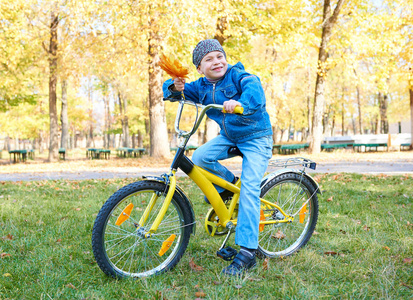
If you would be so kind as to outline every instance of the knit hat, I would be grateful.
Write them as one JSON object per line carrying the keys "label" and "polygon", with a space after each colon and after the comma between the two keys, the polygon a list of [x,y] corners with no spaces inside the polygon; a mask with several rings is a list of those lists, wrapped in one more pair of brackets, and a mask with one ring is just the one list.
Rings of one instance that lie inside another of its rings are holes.
{"label": "knit hat", "polygon": [[207,39],[198,43],[193,51],[193,64],[197,67],[199,66],[204,56],[211,52],[215,51],[219,51],[223,53],[226,59],[226,54],[223,48],[217,39]]}

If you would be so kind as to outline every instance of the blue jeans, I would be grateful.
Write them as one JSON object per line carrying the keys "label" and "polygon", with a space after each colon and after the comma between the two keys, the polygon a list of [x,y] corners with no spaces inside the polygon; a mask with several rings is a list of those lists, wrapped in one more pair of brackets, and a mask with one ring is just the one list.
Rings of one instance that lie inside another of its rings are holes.
{"label": "blue jeans", "polygon": [[[195,164],[224,179],[231,182],[234,178],[233,173],[217,161],[233,157],[228,154],[228,148],[236,146],[239,148],[243,155],[240,197],[235,239],[235,243],[246,248],[254,249],[258,249],[258,240],[260,213],[260,184],[268,165],[268,161],[272,156],[272,136],[266,136],[240,143],[235,143],[221,134],[197,149],[193,154],[192,159]],[[223,188],[217,186],[217,192],[222,192]]]}

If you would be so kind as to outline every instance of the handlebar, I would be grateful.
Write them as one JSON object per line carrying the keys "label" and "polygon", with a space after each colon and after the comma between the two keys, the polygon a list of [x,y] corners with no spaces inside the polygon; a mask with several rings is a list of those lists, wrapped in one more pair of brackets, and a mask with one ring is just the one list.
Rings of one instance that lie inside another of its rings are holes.
{"label": "handlebar", "polygon": [[[200,124],[205,116],[206,112],[211,109],[216,109],[220,110],[224,113],[227,113],[222,105],[217,104],[201,105],[191,101],[183,100],[179,100],[171,98],[164,98],[164,102],[166,100],[173,102],[179,101],[179,105],[175,121],[175,130],[178,134],[180,136],[187,138],[191,136],[199,128]],[[183,109],[185,104],[191,105],[197,107],[197,117],[195,121],[194,125],[191,131],[186,131],[179,129],[179,125]],[[234,114],[242,114],[244,110],[242,106],[237,106],[234,110]],[[202,109],[198,117],[198,108]]]}

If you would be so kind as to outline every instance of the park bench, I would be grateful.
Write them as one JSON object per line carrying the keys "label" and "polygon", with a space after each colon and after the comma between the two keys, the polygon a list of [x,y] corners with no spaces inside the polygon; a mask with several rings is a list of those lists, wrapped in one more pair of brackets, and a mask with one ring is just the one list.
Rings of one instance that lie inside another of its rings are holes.
{"label": "park bench", "polygon": [[88,148],[86,152],[86,157],[92,159],[100,159],[102,155],[105,159],[109,159],[110,157],[110,150],[108,149]]}
{"label": "park bench", "polygon": [[307,149],[309,146],[309,144],[307,143],[303,144],[287,144],[281,145],[280,149],[280,153],[283,154],[287,154],[299,152],[303,149]]}
{"label": "park bench", "polygon": [[12,161],[11,157],[13,156],[13,163],[17,163],[17,161],[21,162],[19,161],[25,162],[27,158],[27,150],[10,150],[9,153],[10,157],[10,161]]}
{"label": "park bench", "polygon": [[400,146],[400,151],[406,150],[410,150],[410,149],[412,145],[411,143],[402,143]]}
{"label": "park bench", "polygon": [[118,148],[116,149],[118,158],[119,157],[141,157],[146,151],[146,149],[144,148],[133,148],[121,147],[123,148]]}
{"label": "park bench", "polygon": [[[185,155],[189,155],[191,152],[192,150],[192,152],[196,150],[199,147],[195,146],[187,146],[185,150]],[[175,152],[176,152],[178,148],[176,147],[172,147],[171,146],[170,151]]]}
{"label": "park bench", "polygon": [[59,154],[59,159],[61,159],[65,160],[66,149],[64,148],[59,148],[58,152]]}
{"label": "park bench", "polygon": [[110,159],[110,155],[111,151],[108,149],[100,149],[99,153],[98,157],[99,156],[100,159],[102,155],[103,155],[105,159]]}
{"label": "park bench", "polygon": [[27,152],[28,158],[34,160],[35,153],[34,149],[31,149],[27,150]]}
{"label": "park bench", "polygon": [[362,152],[363,146],[365,152],[372,151],[378,151],[378,148],[381,147],[386,148],[387,151],[387,143],[354,143],[353,146],[353,150],[356,152]]}
{"label": "park bench", "polygon": [[272,150],[273,154],[277,153],[279,154],[280,152],[281,144],[274,144]]}
{"label": "park bench", "polygon": [[321,144],[321,150],[324,150],[328,152],[338,149],[343,149],[347,148],[348,144],[346,143],[342,143],[344,144]]}

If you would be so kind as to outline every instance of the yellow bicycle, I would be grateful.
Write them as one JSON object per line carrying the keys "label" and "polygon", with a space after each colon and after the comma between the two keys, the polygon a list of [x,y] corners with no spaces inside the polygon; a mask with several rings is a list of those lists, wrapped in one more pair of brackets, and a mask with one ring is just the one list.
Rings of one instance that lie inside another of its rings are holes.
{"label": "yellow bicycle", "polygon": [[[97,263],[103,272],[115,278],[130,277],[144,277],[160,274],[173,268],[181,259],[187,247],[191,234],[195,234],[196,224],[192,203],[183,190],[177,184],[176,173],[179,168],[195,182],[207,197],[212,207],[206,215],[205,222],[205,230],[209,236],[226,236],[216,254],[227,261],[233,259],[237,253],[235,249],[225,246],[230,235],[236,230],[238,203],[241,183],[239,179],[234,185],[195,165],[185,154],[186,146],[191,136],[195,133],[208,110],[213,109],[223,110],[223,106],[213,104],[204,106],[185,101],[180,101],[175,122],[175,130],[182,139],[171,165],[169,172],[157,177],[145,177],[118,190],[104,203],[95,220],[92,236],[92,248]],[[271,160],[269,165],[281,168],[264,177],[261,184],[261,204],[259,234],[259,247],[257,253],[259,258],[291,255],[308,242],[316,226],[318,215],[318,199],[319,187],[315,180],[304,171],[306,167],[315,169],[316,163],[308,159],[299,158]],[[182,112],[185,104],[194,105],[201,110],[191,130],[187,131],[179,129]],[[213,184],[222,187],[234,193],[232,199],[223,201]],[[237,148],[233,148],[231,153],[242,155]],[[238,107],[236,112],[242,113],[242,108]],[[291,168],[300,165],[299,169]],[[177,99],[167,99],[173,101]]]}

